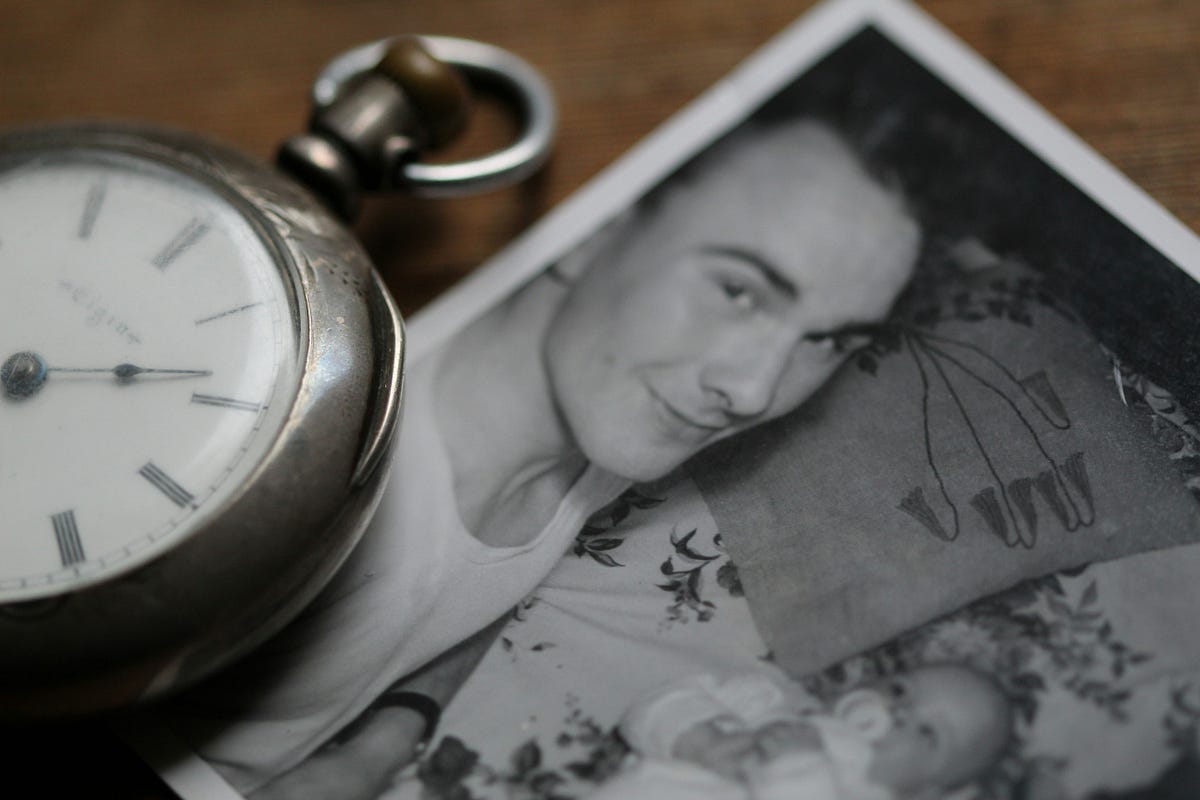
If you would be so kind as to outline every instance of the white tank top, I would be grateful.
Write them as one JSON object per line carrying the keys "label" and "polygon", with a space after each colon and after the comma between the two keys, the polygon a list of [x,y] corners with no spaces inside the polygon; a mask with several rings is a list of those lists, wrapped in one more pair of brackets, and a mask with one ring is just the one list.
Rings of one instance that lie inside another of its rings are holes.
{"label": "white tank top", "polygon": [[240,792],[248,793],[302,761],[364,711],[387,687],[506,613],[536,587],[561,558],[588,517],[629,486],[625,480],[591,465],[572,485],[550,522],[526,545],[493,548],[480,541],[462,524],[453,492],[453,475],[443,439],[437,428],[432,387],[438,359],[426,358],[407,375],[404,419],[389,486],[377,514],[364,537],[343,568],[299,620],[204,691],[190,695],[171,723]]}

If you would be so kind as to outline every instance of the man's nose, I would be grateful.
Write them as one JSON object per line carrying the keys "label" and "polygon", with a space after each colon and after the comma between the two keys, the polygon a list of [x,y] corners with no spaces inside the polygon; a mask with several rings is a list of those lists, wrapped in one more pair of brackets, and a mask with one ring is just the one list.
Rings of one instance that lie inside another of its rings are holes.
{"label": "man's nose", "polygon": [[733,350],[716,356],[707,363],[701,373],[702,389],[730,416],[753,418],[764,413],[771,407],[784,374],[790,362],[793,342],[775,342],[744,350]]}

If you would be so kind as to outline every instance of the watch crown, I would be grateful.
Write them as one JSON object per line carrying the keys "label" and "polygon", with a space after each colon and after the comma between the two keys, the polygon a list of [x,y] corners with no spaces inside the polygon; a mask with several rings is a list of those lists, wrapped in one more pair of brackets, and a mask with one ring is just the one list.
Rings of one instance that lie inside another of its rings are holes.
{"label": "watch crown", "polygon": [[435,149],[452,141],[465,127],[469,117],[469,95],[464,81],[454,68],[434,57],[416,36],[392,38],[379,61],[372,69],[354,76],[331,102],[315,109],[309,123],[309,132],[289,139],[281,146],[277,159],[279,166],[315,191],[343,218],[351,221],[357,214],[363,192],[397,189],[397,175],[402,164],[426,150]]}

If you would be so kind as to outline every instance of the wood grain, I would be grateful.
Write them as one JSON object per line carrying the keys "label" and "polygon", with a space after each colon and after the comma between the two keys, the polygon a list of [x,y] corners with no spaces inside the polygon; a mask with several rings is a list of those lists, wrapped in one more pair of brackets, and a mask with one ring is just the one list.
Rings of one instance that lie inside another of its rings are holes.
{"label": "wood grain", "polygon": [[[434,2],[214,2],[2,0],[0,9],[0,124],[9,125],[83,117],[132,117],[207,132],[267,158],[281,138],[299,130],[306,115],[308,83],[326,60],[350,45],[398,32],[436,33],[483,39],[514,50],[542,69],[558,91],[563,123],[555,158],[545,173],[525,185],[473,199],[434,202],[394,199],[372,203],[359,229],[406,312],[416,309],[464,275],[795,18],[810,2],[689,0],[583,2],[575,0],[438,0]],[[1200,227],[1200,6],[1191,0],[929,0],[922,5],[1194,230]],[[15,731],[0,736],[0,760],[10,781],[26,773],[40,796],[110,796],[149,800],[173,796],[96,723],[51,729]],[[486,108],[477,129],[457,152],[479,152],[505,135],[504,116]]]}

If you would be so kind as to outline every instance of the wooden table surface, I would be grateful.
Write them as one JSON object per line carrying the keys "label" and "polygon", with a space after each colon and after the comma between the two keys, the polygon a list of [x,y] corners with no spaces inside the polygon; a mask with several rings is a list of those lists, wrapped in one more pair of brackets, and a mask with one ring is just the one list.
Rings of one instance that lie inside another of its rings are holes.
{"label": "wooden table surface", "polygon": [[[94,2],[0,0],[0,125],[83,117],[130,117],[207,132],[268,159],[281,138],[299,131],[306,115],[308,84],[324,62],[348,46],[398,32],[434,33],[482,39],[513,50],[540,68],[557,90],[562,122],[556,153],[548,170],[527,184],[475,198],[434,202],[393,199],[373,202],[358,229],[406,312],[416,309],[468,272],[791,21],[812,3],[777,0],[605,0],[438,0],[400,3],[375,0],[331,3],[137,0]],[[925,0],[924,7],[1193,229],[1200,229],[1200,5],[1196,0]],[[5,796],[169,798],[173,795],[96,721],[57,728],[0,734],[0,760],[6,780]],[[480,152],[506,132],[503,116],[487,108],[460,153]],[[8,792],[22,774],[35,786],[27,796]]]}

